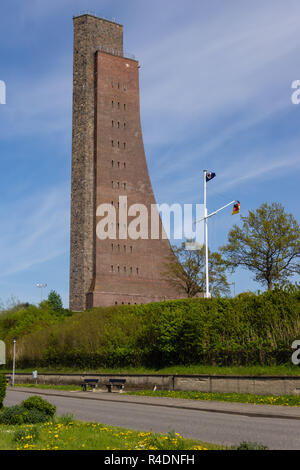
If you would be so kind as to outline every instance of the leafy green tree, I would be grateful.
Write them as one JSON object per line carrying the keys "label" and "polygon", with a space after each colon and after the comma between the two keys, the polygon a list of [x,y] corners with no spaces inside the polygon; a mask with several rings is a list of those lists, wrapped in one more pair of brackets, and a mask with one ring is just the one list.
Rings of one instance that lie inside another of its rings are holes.
{"label": "leafy green tree", "polygon": [[56,291],[52,290],[51,290],[48,296],[47,303],[48,301],[48,304],[53,310],[58,312],[63,310],[63,305],[62,300],[60,296]]}
{"label": "leafy green tree", "polygon": [[[180,247],[172,246],[171,252],[165,265],[166,267],[164,274],[170,285],[174,286],[178,291],[184,293],[189,297],[193,297],[205,291],[205,246],[198,250],[187,250],[183,242]],[[214,297],[229,293],[229,285],[227,281],[225,264],[220,253],[209,251],[208,257],[209,265],[209,271],[210,291]]]}
{"label": "leafy green tree", "polygon": [[254,277],[257,282],[267,286],[268,290],[272,289],[275,282],[280,283],[285,283],[290,276],[300,272],[299,258],[300,254],[300,228],[297,222],[291,214],[286,213],[282,205],[274,202],[270,206],[266,203],[262,204],[259,208],[254,211],[249,211],[248,216],[240,216],[243,223],[241,227],[234,225],[230,231],[228,237],[228,243],[220,249],[224,255],[228,267],[233,271],[238,267],[242,267],[248,269],[254,273]]}

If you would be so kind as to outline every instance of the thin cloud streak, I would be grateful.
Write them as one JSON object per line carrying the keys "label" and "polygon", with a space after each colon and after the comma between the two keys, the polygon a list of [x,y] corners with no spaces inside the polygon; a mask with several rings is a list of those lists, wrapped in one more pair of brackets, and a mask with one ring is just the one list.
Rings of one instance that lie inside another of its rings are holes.
{"label": "thin cloud streak", "polygon": [[5,219],[6,231],[0,238],[0,242],[2,249],[2,253],[0,265],[0,278],[26,270],[35,265],[40,264],[68,251],[69,217],[69,201],[66,197],[65,186],[53,188],[44,193],[36,194],[22,201],[14,201],[9,207],[3,208],[2,213]]}

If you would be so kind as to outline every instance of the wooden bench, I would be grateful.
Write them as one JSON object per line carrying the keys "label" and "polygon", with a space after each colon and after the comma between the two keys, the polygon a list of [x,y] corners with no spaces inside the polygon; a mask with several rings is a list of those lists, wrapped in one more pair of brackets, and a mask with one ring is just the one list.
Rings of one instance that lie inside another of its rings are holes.
{"label": "wooden bench", "polygon": [[92,388],[90,389],[95,389],[99,381],[99,379],[84,379],[83,383],[81,385],[83,391],[87,391],[88,387]]}
{"label": "wooden bench", "polygon": [[114,387],[118,388],[120,392],[122,391],[125,385],[126,381],[126,379],[109,379],[109,382],[104,384],[107,388],[108,392],[112,392],[112,387]]}

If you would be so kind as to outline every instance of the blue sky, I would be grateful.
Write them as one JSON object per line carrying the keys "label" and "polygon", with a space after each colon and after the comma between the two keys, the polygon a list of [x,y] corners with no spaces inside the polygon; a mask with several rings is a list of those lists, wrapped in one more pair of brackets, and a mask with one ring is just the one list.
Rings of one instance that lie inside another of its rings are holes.
{"label": "blue sky", "polygon": [[[7,85],[7,105],[0,105],[0,224],[0,297],[5,304],[12,294],[21,300],[36,303],[40,300],[40,292],[34,284],[44,281],[48,286],[61,294],[65,305],[68,306],[71,144],[72,66],[73,43],[72,16],[88,10],[124,25],[125,50],[134,54],[140,63],[141,111],[144,141],[148,165],[157,203],[202,203],[202,172],[204,168],[216,172],[217,177],[208,184],[208,209],[214,210],[234,199],[239,199],[243,216],[264,202],[278,201],[299,220],[300,118],[300,105],[291,104],[292,82],[300,78],[300,5],[299,1],[255,0],[250,1],[225,0],[102,0],[12,0],[1,4],[0,29],[0,77]],[[234,223],[240,223],[239,216],[232,216],[229,208],[210,220],[209,231],[210,249],[215,250],[226,242],[228,232]],[[259,288],[247,271],[239,271],[231,277],[237,292]]]}

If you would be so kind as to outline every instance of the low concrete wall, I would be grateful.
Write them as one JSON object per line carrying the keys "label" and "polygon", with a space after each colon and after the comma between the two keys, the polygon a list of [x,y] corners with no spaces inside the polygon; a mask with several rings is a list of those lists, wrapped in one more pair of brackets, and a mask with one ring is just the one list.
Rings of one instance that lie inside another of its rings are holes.
{"label": "low concrete wall", "polygon": [[[96,374],[38,374],[38,384],[81,384],[84,378],[99,378],[99,383],[98,387],[105,389],[104,383],[110,378],[121,378],[126,379],[126,390],[140,390],[153,389],[156,385],[157,389],[166,390],[189,391],[214,392],[248,393],[257,394],[290,395],[300,395],[300,376],[287,377],[277,376],[262,376],[258,377],[246,376],[223,376],[201,375],[154,375]],[[15,383],[33,383],[35,382],[31,374],[16,373],[15,378]]]}
{"label": "low concrete wall", "polygon": [[244,376],[175,376],[174,381],[174,390],[199,391],[203,392],[244,393],[259,394],[288,395],[300,395],[300,376],[288,377],[262,376],[260,377]]}

